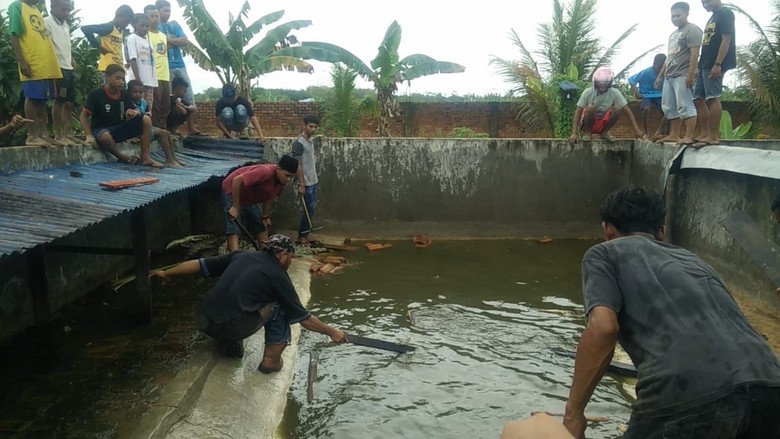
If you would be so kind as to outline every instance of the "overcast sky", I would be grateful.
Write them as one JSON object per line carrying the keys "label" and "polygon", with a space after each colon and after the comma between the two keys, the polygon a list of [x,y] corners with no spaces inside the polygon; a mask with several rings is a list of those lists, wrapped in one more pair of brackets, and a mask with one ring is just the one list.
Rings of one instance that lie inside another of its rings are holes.
{"label": "overcast sky", "polygon": [[[513,27],[530,50],[537,49],[536,27],[538,23],[550,21],[552,4],[550,0],[532,1],[483,0],[472,2],[462,2],[431,0],[395,0],[391,2],[371,2],[363,0],[251,0],[250,21],[275,11],[284,10],[286,14],[276,25],[289,21],[307,19],[313,21],[313,25],[293,33],[302,41],[322,41],[336,44],[350,51],[368,63],[374,58],[387,28],[393,20],[397,20],[403,31],[399,52],[402,57],[416,53],[428,55],[439,60],[455,62],[466,66],[466,73],[428,76],[414,80],[410,86],[400,86],[399,93],[485,94],[506,92],[508,87],[489,64],[492,55],[509,59],[519,59],[519,52],[509,41],[508,34]],[[623,51],[613,67],[618,70],[639,54],[659,44],[665,45],[673,27],[670,20],[669,8],[675,1],[639,0],[599,0],[599,17],[596,30],[605,46],[610,44],[630,26],[637,23],[639,29],[622,45]],[[259,85],[266,88],[303,89],[311,85],[330,86],[329,64],[315,63],[315,73],[278,72],[260,77]],[[92,0],[74,0],[85,25],[110,21],[118,1]],[[208,9],[219,24],[227,27],[228,12],[237,13],[244,0],[205,0]],[[188,69],[195,92],[221,85],[215,74],[201,70],[187,57]],[[743,0],[738,3],[765,27],[771,19],[770,0]],[[736,39],[739,46],[756,38],[746,20],[738,14]],[[709,15],[698,1],[691,1],[690,21],[703,28]],[[192,35],[183,20],[176,0],[172,0],[172,18],[180,22],[187,33]],[[152,0],[127,0],[127,4],[139,11]],[[11,0],[0,0],[0,9],[6,9]],[[360,81],[358,87],[371,88],[370,83]],[[652,64],[651,55],[641,67]]]}

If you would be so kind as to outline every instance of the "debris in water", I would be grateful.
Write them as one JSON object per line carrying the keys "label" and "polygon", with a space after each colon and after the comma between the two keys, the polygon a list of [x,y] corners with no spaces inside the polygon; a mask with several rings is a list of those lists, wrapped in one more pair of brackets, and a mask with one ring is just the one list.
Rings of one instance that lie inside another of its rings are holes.
{"label": "debris in water", "polygon": [[313,401],[313,390],[314,382],[316,381],[318,373],[317,368],[318,366],[319,352],[315,350],[310,355],[310,359],[308,369],[307,392],[307,402],[310,403]]}
{"label": "debris in water", "polygon": [[410,308],[407,309],[407,314],[409,318],[411,326],[416,326],[416,323],[413,314],[413,310]]}
{"label": "debris in water", "polygon": [[427,247],[431,245],[432,241],[430,238],[425,235],[420,234],[412,237],[412,241],[416,248],[423,248]]}
{"label": "debris in water", "polygon": [[545,244],[552,243],[553,241],[553,239],[549,237],[545,237],[538,240],[539,245],[540,244]]}
{"label": "debris in water", "polygon": [[363,245],[369,250],[372,251],[384,249],[393,247],[392,246],[392,244],[386,243],[387,244],[375,243],[367,243]]}
{"label": "debris in water", "polygon": [[527,283],[525,282],[517,281],[516,284],[519,285],[527,285]]}

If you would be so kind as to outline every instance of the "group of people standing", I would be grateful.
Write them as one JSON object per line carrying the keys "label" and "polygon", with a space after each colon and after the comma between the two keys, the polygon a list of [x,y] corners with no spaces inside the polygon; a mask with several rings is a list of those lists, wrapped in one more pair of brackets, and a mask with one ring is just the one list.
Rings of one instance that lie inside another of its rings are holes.
{"label": "group of people standing", "polygon": [[[703,8],[712,13],[703,30],[688,21],[690,6],[685,2],[674,3],[671,7],[671,21],[677,28],[669,37],[667,54],[657,54],[652,66],[630,77],[628,81],[635,96],[639,99],[644,131],[639,128],[625,98],[619,91],[612,88],[613,74],[609,68],[601,67],[594,72],[593,79],[594,87],[583,92],[578,102],[569,142],[574,144],[579,138],[589,142],[593,133],[608,141],[613,141],[609,131],[619,119],[622,112],[629,119],[636,137],[645,137],[661,143],[668,142],[699,148],[720,143],[721,99],[724,73],[736,67],[735,22],[734,13],[719,0],[702,0]],[[654,109],[660,109],[663,113],[662,124],[669,123],[669,134],[661,135],[661,125],[651,136],[648,126],[648,115]],[[698,126],[698,136],[694,135]]]}

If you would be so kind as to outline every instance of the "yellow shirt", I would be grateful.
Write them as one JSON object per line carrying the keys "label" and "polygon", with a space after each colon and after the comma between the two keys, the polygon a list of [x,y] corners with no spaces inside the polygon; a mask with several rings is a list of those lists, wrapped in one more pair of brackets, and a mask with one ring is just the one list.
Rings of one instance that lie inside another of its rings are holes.
{"label": "yellow shirt", "polygon": [[19,1],[11,4],[9,8],[10,33],[18,38],[21,51],[25,61],[29,64],[32,76],[28,77],[19,72],[21,81],[26,81],[62,78],[62,76],[52,42],[51,33],[47,27],[39,10],[23,2]]}
{"label": "yellow shirt", "polygon": [[150,29],[147,35],[152,47],[152,51],[154,55],[155,68],[158,81],[170,81],[170,75],[168,57],[168,50],[167,35],[162,32],[154,32]]}
{"label": "yellow shirt", "polygon": [[108,51],[108,53],[100,55],[98,67],[99,71],[104,72],[109,65],[116,64],[124,67],[123,48],[123,38],[122,33],[118,28],[114,27],[111,33],[100,37],[100,46]]}

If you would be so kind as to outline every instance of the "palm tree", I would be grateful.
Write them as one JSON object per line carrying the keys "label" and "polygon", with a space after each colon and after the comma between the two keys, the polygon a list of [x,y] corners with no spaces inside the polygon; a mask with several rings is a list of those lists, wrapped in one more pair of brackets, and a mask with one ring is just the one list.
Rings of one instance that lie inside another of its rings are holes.
{"label": "palm tree", "polygon": [[[610,65],[619,52],[621,44],[636,30],[637,23],[630,27],[611,45],[605,49],[595,35],[597,0],[573,0],[569,6],[558,0],[553,0],[553,13],[551,22],[538,25],[537,32],[540,50],[535,53],[542,59],[539,63],[512,28],[509,38],[520,51],[521,60],[492,57],[491,61],[505,81],[511,84],[510,94],[517,98],[517,118],[525,123],[528,127],[564,138],[570,129],[574,106],[578,94],[565,87],[562,81],[576,84],[581,87],[589,83],[596,68],[600,66]],[[616,74],[616,78],[623,78],[641,58],[660,47],[656,46],[642,53]]]}
{"label": "palm tree", "polygon": [[773,0],[773,16],[769,26],[766,30],[760,26],[756,20],[740,7],[732,4],[726,5],[746,17],[760,38],[738,49],[738,55],[737,59],[739,71],[749,82],[748,90],[750,103],[753,116],[766,127],[777,126],[780,122],[780,0]]}
{"label": "palm tree", "polygon": [[437,60],[427,55],[417,54],[407,56],[401,59],[398,50],[401,40],[402,30],[396,20],[388,28],[378,49],[378,53],[369,66],[349,51],[328,43],[318,42],[306,42],[299,46],[284,48],[274,55],[283,55],[303,59],[312,59],[330,63],[340,62],[355,70],[357,74],[372,82],[377,94],[377,100],[380,106],[380,117],[378,130],[379,136],[387,136],[390,118],[398,114],[398,104],[395,98],[399,83],[412,80],[424,76],[441,73],[457,73],[465,71],[465,67],[455,63]]}
{"label": "palm tree", "polygon": [[274,24],[284,16],[283,10],[270,13],[247,25],[245,22],[250,8],[249,0],[245,1],[237,16],[229,15],[228,31],[223,33],[211,15],[206,9],[203,0],[178,0],[179,5],[184,8],[183,15],[200,48],[191,44],[187,47],[187,51],[201,68],[216,72],[222,83],[233,83],[237,85],[240,95],[250,98],[250,81],[254,78],[278,70],[287,70],[310,72],[314,69],[310,64],[300,59],[283,56],[270,57],[278,50],[299,44],[297,38],[290,32],[312,25],[311,20],[297,20],[281,24],[267,31],[259,41],[250,47],[246,48],[253,39],[266,26]]}

